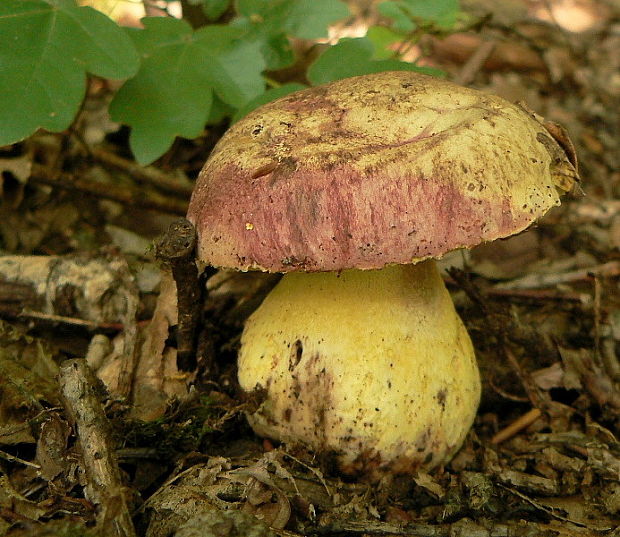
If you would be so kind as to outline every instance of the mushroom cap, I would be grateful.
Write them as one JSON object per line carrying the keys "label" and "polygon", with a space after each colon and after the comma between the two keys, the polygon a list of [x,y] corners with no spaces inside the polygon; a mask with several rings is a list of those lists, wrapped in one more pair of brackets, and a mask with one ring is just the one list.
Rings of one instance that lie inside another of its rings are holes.
{"label": "mushroom cap", "polygon": [[414,263],[426,258],[437,258],[454,249],[468,247],[520,232],[560,202],[560,193],[571,190],[578,179],[572,146],[560,126],[548,124],[522,106],[436,78],[410,72],[386,72],[341,80],[322,86],[299,91],[262,106],[231,127],[216,146],[200,174],[187,215],[198,230],[198,258],[214,266],[275,272],[344,270],[349,268],[374,269],[391,264]]}

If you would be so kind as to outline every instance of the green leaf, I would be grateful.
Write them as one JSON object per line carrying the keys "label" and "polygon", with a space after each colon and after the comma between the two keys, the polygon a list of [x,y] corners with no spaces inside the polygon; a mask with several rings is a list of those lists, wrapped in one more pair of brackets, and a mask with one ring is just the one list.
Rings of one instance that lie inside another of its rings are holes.
{"label": "green leaf", "polygon": [[346,5],[336,0],[298,0],[293,2],[288,12],[284,26],[285,31],[294,36],[304,39],[314,39],[328,37],[328,26],[333,23],[350,15],[350,13]]}
{"label": "green leaf", "polygon": [[238,0],[238,14],[248,18],[264,28],[270,34],[284,33],[304,39],[314,39],[327,37],[327,29],[330,24],[349,15],[349,11],[346,5],[338,0]]}
{"label": "green leaf", "polygon": [[184,20],[157,17],[143,19],[144,29],[129,31],[142,57],[142,65],[137,75],[122,86],[109,107],[112,119],[131,125],[130,147],[139,163],[152,162],[167,150],[177,136],[192,138],[199,136],[210,116],[214,93],[226,104],[236,109],[260,94],[265,87],[261,73],[265,65],[257,44],[237,39],[243,33],[239,29],[216,25],[204,27],[194,32]]}
{"label": "green leaf", "polygon": [[295,57],[288,37],[282,32],[271,34],[269,27],[252,21],[249,17],[238,17],[230,22],[229,26],[237,29],[244,34],[242,40],[249,42],[254,43],[258,46],[265,61],[267,70],[278,70],[290,65],[294,62]]}
{"label": "green leaf", "polygon": [[204,12],[210,20],[216,20],[220,18],[227,10],[230,6],[231,0],[204,0],[203,7]]}
{"label": "green leaf", "polygon": [[3,86],[0,95],[0,145],[6,145],[27,137],[39,128],[55,131],[64,130],[70,125],[78,111],[85,94],[86,73],[114,79],[131,77],[138,70],[139,58],[131,40],[115,23],[101,13],[89,7],[78,7],[73,0],[1,0],[0,5],[0,68]]}
{"label": "green leaf", "polygon": [[389,0],[379,4],[378,9],[383,16],[392,19],[392,28],[396,31],[404,33],[409,33],[415,30],[420,25],[432,25],[440,29],[447,29],[451,28],[456,24],[459,13],[459,0],[434,0],[431,2],[427,0]]}
{"label": "green leaf", "polygon": [[230,7],[231,0],[189,0],[190,5],[198,5],[202,6],[203,11],[209,20],[214,21],[220,18],[226,11]]}
{"label": "green leaf", "polygon": [[402,6],[402,2],[392,1],[386,1],[378,4],[378,10],[380,14],[387,18],[392,19],[392,28],[396,31],[405,34],[411,33],[417,28],[417,24],[413,22],[410,15],[406,9]]}
{"label": "green leaf", "polygon": [[439,70],[421,67],[411,63],[393,59],[372,60],[374,49],[372,42],[366,37],[361,38],[347,39],[340,40],[337,44],[327,49],[308,69],[307,76],[313,85],[319,85],[332,81],[359,75],[388,71],[407,70],[421,72],[428,74],[438,74]]}
{"label": "green leaf", "polygon": [[234,123],[242,118],[253,110],[267,103],[287,95],[293,92],[304,89],[308,86],[298,83],[288,83],[279,87],[270,89],[264,93],[249,102],[235,113],[232,119]]}
{"label": "green leaf", "polygon": [[206,122],[208,124],[217,124],[221,122],[226,118],[232,117],[236,109],[225,103],[215,94],[213,100],[210,111],[209,115]]}
{"label": "green leaf", "polygon": [[315,39],[327,37],[330,24],[349,15],[349,11],[345,4],[338,0],[238,0],[237,9],[240,16],[232,22],[233,26],[243,28],[247,35],[245,39],[255,42],[260,43],[261,50],[266,60],[268,69],[275,70],[288,66],[295,60],[287,36],[293,36],[305,39]]}
{"label": "green leaf", "polygon": [[459,0],[434,0],[430,2],[427,0],[400,0],[401,6],[409,12],[411,16],[435,23],[439,26],[444,27],[452,27],[456,22],[459,11]]}
{"label": "green leaf", "polygon": [[293,64],[295,60],[295,56],[290,42],[288,37],[282,33],[282,34],[259,36],[257,41],[261,49],[261,52],[266,62],[268,70],[277,70]]}
{"label": "green leaf", "polygon": [[403,40],[403,36],[389,28],[378,26],[373,26],[368,29],[366,36],[373,44],[374,52],[372,58],[374,60],[379,60],[391,58],[395,57],[395,51],[388,48],[392,45]]}

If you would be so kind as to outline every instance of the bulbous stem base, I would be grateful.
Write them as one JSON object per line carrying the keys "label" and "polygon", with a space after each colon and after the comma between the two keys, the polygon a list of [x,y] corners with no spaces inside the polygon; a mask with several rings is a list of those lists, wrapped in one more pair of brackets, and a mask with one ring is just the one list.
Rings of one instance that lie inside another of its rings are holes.
{"label": "bulbous stem base", "polygon": [[362,474],[373,481],[386,473],[402,473],[435,466],[450,459],[461,445],[473,421],[480,397],[480,381],[472,344],[433,261],[425,261],[415,265],[391,266],[378,270],[331,273],[287,273],[249,320],[244,330],[239,358],[239,382],[243,390],[265,389],[266,397],[259,410],[247,418],[257,434],[289,443],[300,443],[322,453],[333,452],[342,471],[348,474]]}

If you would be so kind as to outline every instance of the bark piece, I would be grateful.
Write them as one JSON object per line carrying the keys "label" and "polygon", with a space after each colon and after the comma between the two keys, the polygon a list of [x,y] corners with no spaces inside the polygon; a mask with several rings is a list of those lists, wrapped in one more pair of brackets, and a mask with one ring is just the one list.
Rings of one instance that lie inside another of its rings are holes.
{"label": "bark piece", "polygon": [[117,537],[135,537],[136,535],[129,511],[128,494],[122,483],[120,471],[114,455],[114,447],[112,443],[112,432],[101,403],[102,395],[99,382],[84,360],[77,359],[67,361],[61,366],[60,383],[63,402],[67,414],[75,426],[86,477],[85,497],[99,507],[97,522],[106,535]]}
{"label": "bark piece", "polygon": [[127,264],[120,258],[111,259],[51,256],[1,256],[0,261],[0,310],[12,315],[18,315],[25,310],[46,314],[80,319],[99,324],[123,322],[128,306],[128,297],[135,297],[137,293],[136,288],[124,276]]}

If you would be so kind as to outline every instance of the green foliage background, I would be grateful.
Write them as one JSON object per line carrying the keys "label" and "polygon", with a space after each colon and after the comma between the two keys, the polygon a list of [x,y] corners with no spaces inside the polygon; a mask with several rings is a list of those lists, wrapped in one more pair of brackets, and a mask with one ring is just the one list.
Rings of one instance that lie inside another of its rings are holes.
{"label": "green foliage background", "polygon": [[[79,112],[85,94],[87,77],[92,76],[125,81],[112,100],[109,110],[112,118],[131,127],[130,145],[136,159],[143,164],[152,162],[167,151],[177,136],[192,138],[199,136],[208,123],[229,115],[235,121],[261,104],[306,86],[298,82],[277,84],[271,74],[294,64],[296,60],[290,38],[314,40],[327,38],[329,25],[350,15],[347,5],[337,0],[187,0],[203,10],[206,19],[214,22],[195,29],[187,21],[168,17],[146,17],[141,29],[123,28],[95,9],[78,5],[75,0],[1,0],[0,5],[0,78],[3,82],[0,94],[0,146],[12,144],[27,137],[40,128],[52,131],[68,129]],[[387,70],[415,70],[440,74],[403,60],[393,44],[414,43],[425,33],[446,34],[454,28],[459,17],[458,0],[386,0],[377,6],[383,18],[382,24],[370,28],[366,37],[343,39],[325,49],[306,71],[306,81],[315,85],[351,76]],[[227,23],[216,22],[228,13]]]}

